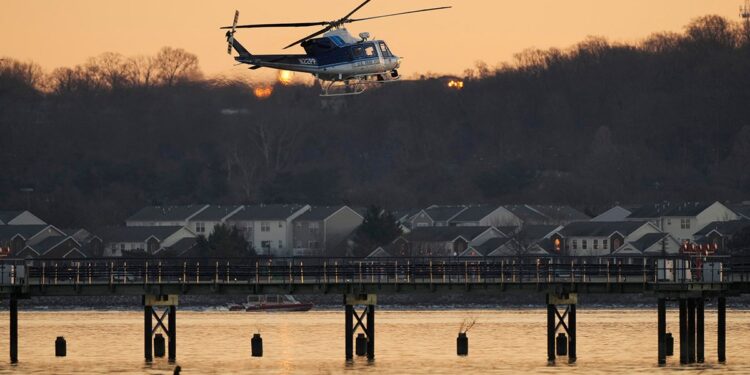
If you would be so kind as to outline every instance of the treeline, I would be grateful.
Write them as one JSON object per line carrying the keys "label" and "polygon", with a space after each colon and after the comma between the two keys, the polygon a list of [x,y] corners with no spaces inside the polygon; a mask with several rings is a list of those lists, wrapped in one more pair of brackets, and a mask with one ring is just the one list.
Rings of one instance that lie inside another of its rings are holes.
{"label": "treeline", "polygon": [[265,101],[254,97],[249,83],[202,78],[196,56],[182,50],[165,48],[157,56],[130,58],[108,52],[78,67],[58,69],[45,75],[35,64],[0,59],[0,208],[30,208],[48,221],[64,226],[118,223],[144,204],[291,202],[364,205],[373,203],[392,208],[423,206],[433,203],[564,203],[592,211],[609,204],[666,200],[748,200],[750,185],[750,39],[744,27],[714,15],[693,20],[682,33],[658,33],[636,44],[619,44],[593,37],[567,49],[528,50],[518,54],[514,63],[493,67],[482,64],[467,72],[464,90],[449,90],[440,79],[425,79],[388,85],[351,98],[321,100],[317,87],[279,85]]}

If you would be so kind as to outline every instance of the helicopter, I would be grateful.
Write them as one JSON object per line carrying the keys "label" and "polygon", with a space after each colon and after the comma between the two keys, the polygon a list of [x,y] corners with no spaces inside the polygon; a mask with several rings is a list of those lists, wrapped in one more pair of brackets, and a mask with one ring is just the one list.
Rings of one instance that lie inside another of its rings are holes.
{"label": "helicopter", "polygon": [[[225,26],[220,29],[226,29],[227,53],[231,55],[234,48],[238,55],[233,58],[240,64],[248,64],[250,69],[268,68],[312,74],[320,83],[322,97],[356,95],[363,93],[368,86],[398,81],[401,77],[398,71],[402,59],[393,54],[384,40],[371,40],[368,32],[359,33],[359,38],[353,37],[344,26],[350,23],[375,19],[452,8],[448,6],[423,9],[356,19],[350,18],[372,0],[366,0],[342,18],[332,21],[238,25],[239,11],[235,11],[233,26]],[[256,55],[249,52],[234,36],[237,29],[264,28],[307,27],[323,26],[323,28],[284,47],[284,50],[299,44],[304,48],[306,54],[272,55]]]}

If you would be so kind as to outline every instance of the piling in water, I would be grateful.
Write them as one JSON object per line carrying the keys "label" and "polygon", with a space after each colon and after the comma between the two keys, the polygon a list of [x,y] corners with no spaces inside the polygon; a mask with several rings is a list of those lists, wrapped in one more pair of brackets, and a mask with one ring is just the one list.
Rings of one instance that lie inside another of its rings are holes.
{"label": "piling in water", "polygon": [[255,333],[257,334],[254,334],[251,340],[251,353],[252,357],[262,357],[263,355],[263,343],[261,335],[259,333]]}
{"label": "piling in water", "polygon": [[161,334],[156,334],[153,339],[154,345],[154,349],[153,347],[155,357],[164,357],[165,355],[165,339],[163,335]]}
{"label": "piling in water", "polygon": [[459,332],[457,339],[457,355],[460,356],[467,356],[468,354],[468,338],[466,332]]}
{"label": "piling in water", "polygon": [[60,357],[65,357],[66,355],[66,341],[63,336],[59,336],[56,338],[55,345],[55,356]]}
{"label": "piling in water", "polygon": [[674,354],[674,338],[671,332],[667,332],[669,333],[666,333],[666,356],[673,356]]}

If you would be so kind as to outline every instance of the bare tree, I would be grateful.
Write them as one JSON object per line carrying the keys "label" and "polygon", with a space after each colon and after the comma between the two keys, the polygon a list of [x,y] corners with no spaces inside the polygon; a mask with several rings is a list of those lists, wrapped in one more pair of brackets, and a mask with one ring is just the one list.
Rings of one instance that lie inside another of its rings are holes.
{"label": "bare tree", "polygon": [[198,79],[201,75],[199,68],[197,56],[182,49],[178,48],[164,47],[158,53],[155,58],[154,62],[157,74],[156,75],[160,83],[166,86],[172,86],[179,82],[191,79]]}

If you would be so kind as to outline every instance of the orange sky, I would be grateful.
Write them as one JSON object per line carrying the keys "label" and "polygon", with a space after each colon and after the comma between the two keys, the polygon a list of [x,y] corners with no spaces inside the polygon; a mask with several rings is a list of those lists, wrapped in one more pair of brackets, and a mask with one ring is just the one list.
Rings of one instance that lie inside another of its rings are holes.
{"label": "orange sky", "polygon": [[[353,35],[367,30],[376,38],[385,39],[396,54],[405,58],[401,71],[406,76],[427,72],[459,74],[481,59],[491,65],[512,60],[513,54],[527,48],[566,47],[591,35],[600,35],[614,41],[635,41],[656,31],[680,31],[686,23],[698,16],[715,13],[738,21],[739,0],[401,0],[374,0],[356,15],[361,17],[436,6],[453,5],[451,10],[397,17],[352,24],[348,28]],[[40,63],[45,69],[80,64],[90,57],[110,50],[126,55],[153,54],[162,46],[180,47],[198,55],[203,71],[208,74],[238,74],[247,78],[268,77],[268,73],[233,67],[233,60],[227,55],[223,32],[217,27],[231,23],[235,8],[240,10],[240,23],[322,21],[341,17],[358,4],[358,0],[299,0],[275,1],[241,0],[130,0],[124,1],[90,0],[2,0],[0,15],[0,55]],[[316,30],[312,28],[239,31],[236,36],[253,53],[280,53],[283,46]],[[298,47],[289,51],[300,54],[302,49]]]}

